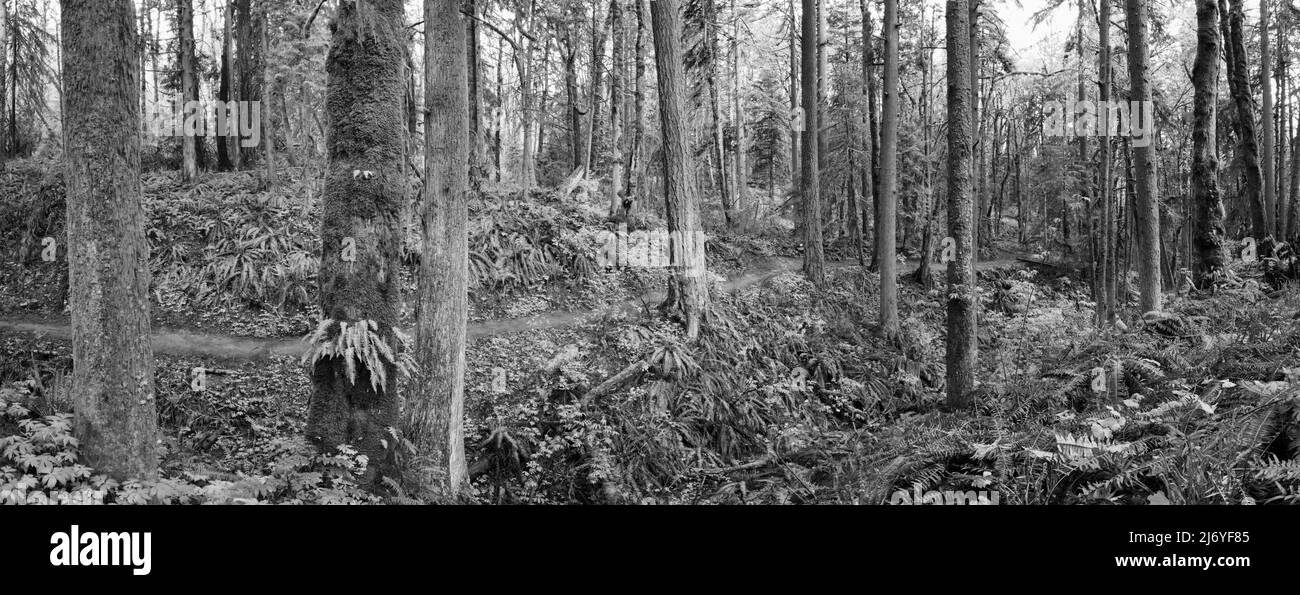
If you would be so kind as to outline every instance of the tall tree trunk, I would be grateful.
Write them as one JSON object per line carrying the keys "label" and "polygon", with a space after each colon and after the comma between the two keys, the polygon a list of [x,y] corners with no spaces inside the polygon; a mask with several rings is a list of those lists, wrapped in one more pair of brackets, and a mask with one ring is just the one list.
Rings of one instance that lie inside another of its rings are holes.
{"label": "tall tree trunk", "polygon": [[715,168],[714,173],[717,180],[720,201],[726,226],[730,229],[733,225],[731,181],[726,170],[726,159],[724,153],[724,143],[723,126],[720,105],[721,100],[717,81],[721,68],[721,58],[719,51],[717,13],[715,0],[703,0],[705,42],[707,53],[707,84],[709,92],[709,107],[711,116],[710,127],[711,138],[710,147],[712,161]]}
{"label": "tall tree trunk", "polygon": [[731,52],[733,61],[732,76],[733,121],[735,129],[734,165],[735,171],[733,178],[734,194],[734,209],[740,216],[743,223],[747,223],[748,181],[749,175],[747,157],[748,143],[744,99],[742,91],[741,71],[742,65],[740,38],[740,18],[737,12],[736,0],[731,0],[732,32]]}
{"label": "tall tree trunk", "polygon": [[463,418],[468,276],[467,229],[468,162],[472,143],[468,119],[468,77],[466,59],[466,30],[459,11],[460,0],[425,0],[425,21],[431,28],[425,38],[425,94],[429,112],[426,124],[425,151],[426,180],[421,207],[423,249],[419,273],[416,359],[422,372],[418,392],[408,403],[405,414],[406,434],[419,451],[429,454],[434,475],[432,483],[438,493],[455,497],[467,479],[463,431]]}
{"label": "tall tree trunk", "polygon": [[1101,175],[1100,192],[1103,228],[1102,239],[1102,299],[1097,313],[1099,323],[1108,325],[1114,322],[1116,314],[1117,271],[1115,265],[1115,245],[1116,237],[1112,163],[1112,140],[1110,136],[1109,104],[1112,81],[1110,36],[1111,20],[1111,1],[1103,0],[1099,6],[1099,101],[1098,112],[1100,125],[1101,161]]}
{"label": "tall tree trunk", "polygon": [[627,157],[627,182],[632,186],[628,194],[632,201],[632,209],[636,208],[637,202],[634,196],[644,196],[648,189],[646,185],[646,161],[644,145],[646,130],[645,104],[647,83],[646,74],[649,41],[647,33],[649,20],[647,3],[650,0],[631,0],[635,3],[637,16],[636,57],[635,71],[636,85],[634,103],[634,136],[632,142],[632,148]]}
{"label": "tall tree trunk", "polygon": [[[363,3],[340,3],[327,62],[328,163],[321,218],[320,301],[328,339],[336,339],[345,325],[386,344],[394,355],[403,348],[397,339],[398,310],[401,302],[400,224],[405,194],[402,157],[405,122],[403,111],[405,42],[402,0],[368,0]],[[394,361],[380,356],[371,357],[375,370],[362,361],[354,366],[345,356],[318,359],[311,370],[314,389],[309,409],[306,435],[323,453],[347,443],[369,457],[370,465],[362,482],[372,484],[391,472],[395,442],[389,430],[397,425],[400,399],[397,394],[398,371]]]}
{"label": "tall tree trunk", "polygon": [[[1238,134],[1238,152],[1243,168],[1246,204],[1251,216],[1252,231],[1259,240],[1269,235],[1267,211],[1263,189],[1263,174],[1260,167],[1259,146],[1254,115],[1254,103],[1249,84],[1249,75],[1246,49],[1244,43],[1242,0],[1231,0],[1231,9],[1225,14],[1221,14],[1227,34],[1224,44],[1227,59],[1230,90],[1236,111],[1235,123]],[[1220,11],[1224,8],[1221,2]]]}
{"label": "tall tree trunk", "polygon": [[612,35],[612,65],[610,77],[610,111],[609,115],[611,160],[610,175],[611,179],[610,206],[610,214],[614,215],[618,211],[624,190],[623,166],[623,141],[624,79],[625,28],[623,22],[623,10],[620,0],[610,0],[609,17]]}
{"label": "tall tree trunk", "polygon": [[562,50],[564,54],[566,97],[568,104],[570,136],[571,161],[572,169],[575,170],[583,165],[583,145],[582,122],[583,109],[578,102],[578,89],[576,63],[578,47],[570,32],[566,30],[564,39],[565,45]]}
{"label": "tall tree trunk", "polygon": [[681,19],[677,0],[653,0],[650,4],[658,76],[663,145],[667,224],[672,246],[673,273],[669,280],[668,297],[661,308],[685,321],[688,339],[698,338],[702,318],[709,302],[703,235],[693,163],[688,152],[686,133],[683,129],[684,97],[683,53],[681,47]]}
{"label": "tall tree trunk", "polygon": [[819,0],[802,0],[802,102],[804,113],[804,128],[802,141],[801,192],[803,206],[804,272],[813,283],[820,286],[825,282],[819,171],[818,139],[820,130],[818,84],[818,57],[819,33],[817,12]]}
{"label": "tall tree trunk", "polygon": [[[218,98],[224,104],[238,100],[237,83],[235,78],[234,25],[234,4],[226,1],[223,12],[223,35],[222,70]],[[223,171],[238,170],[240,163],[240,145],[238,137],[226,131],[218,130],[217,140],[218,154],[218,168]]]}
{"label": "tall tree trunk", "polygon": [[1223,273],[1226,267],[1224,220],[1224,206],[1218,187],[1218,153],[1216,138],[1219,66],[1219,6],[1216,0],[1197,0],[1197,48],[1192,77],[1194,89],[1193,153],[1191,183],[1193,206],[1193,224],[1191,232],[1196,257],[1193,263],[1195,281],[1199,286],[1208,283]]}
{"label": "tall tree trunk", "polygon": [[897,156],[899,63],[898,0],[885,0],[882,27],[885,37],[885,61],[881,142],[881,177],[882,201],[880,218],[876,223],[876,236],[878,245],[881,291],[879,304],[881,332],[892,340],[899,333],[896,242],[897,202]]}
{"label": "tall tree trunk", "polygon": [[[799,94],[800,82],[799,76],[800,62],[800,57],[798,34],[798,28],[796,24],[795,0],[788,0],[789,22],[789,34],[788,38],[789,48],[789,96],[791,112],[793,121],[795,112],[802,111]],[[791,161],[791,187],[795,185],[801,177],[801,144],[802,127],[792,125],[790,133]]]}
{"label": "tall tree trunk", "polygon": [[477,189],[485,176],[483,163],[484,159],[485,143],[481,112],[481,74],[480,47],[478,31],[478,0],[465,0],[465,8],[470,17],[463,20],[466,27],[466,59],[468,74],[468,123],[471,142],[470,151],[470,187]]}
{"label": "tall tree trunk", "polygon": [[[262,97],[262,84],[265,65],[261,50],[260,31],[265,25],[257,13],[253,11],[251,0],[235,0],[237,8],[236,28],[237,60],[239,87],[239,101],[244,102],[259,102]],[[241,166],[252,167],[257,166],[258,152],[254,150],[241,151],[242,162]],[[247,137],[240,136],[241,142],[251,140]]]}
{"label": "tall tree trunk", "polygon": [[[7,2],[0,0],[0,130],[4,130],[4,112],[3,107],[4,99],[7,95],[6,86],[5,70],[7,66],[7,61],[4,57],[7,53],[4,48],[8,48],[8,23]],[[7,153],[7,148],[3,136],[0,136],[0,171],[4,170]]]}
{"label": "tall tree trunk", "polygon": [[[198,100],[198,91],[193,77],[195,44],[193,29],[193,8],[191,0],[178,0],[179,58],[181,69],[182,101],[185,111]],[[182,179],[189,184],[197,179],[198,173],[195,135],[183,130],[182,139]]]}
{"label": "tall tree trunk", "polygon": [[61,34],[63,47],[64,129],[67,237],[73,360],[72,396],[75,410],[74,433],[85,461],[91,468],[119,480],[156,478],[158,464],[153,350],[150,341],[149,265],[140,176],[140,113],[137,77],[141,76],[135,52],[138,40],[133,3],[129,0],[62,0]]}
{"label": "tall tree trunk", "polygon": [[535,123],[537,119],[534,109],[533,54],[535,42],[527,40],[527,33],[532,27],[535,16],[535,4],[528,1],[526,10],[517,11],[515,17],[515,26],[520,35],[520,44],[514,48],[514,59],[520,86],[520,106],[523,143],[521,150],[519,184],[525,191],[537,187],[535,156]]}
{"label": "tall tree trunk", "polygon": [[946,374],[947,406],[954,408],[966,408],[972,406],[977,354],[977,321],[978,291],[973,264],[973,190],[971,176],[972,131],[973,119],[970,71],[970,23],[969,0],[949,0],[947,4],[948,154],[948,232],[955,244],[955,258],[948,264]]}
{"label": "tall tree trunk", "polygon": [[1261,159],[1263,171],[1264,189],[1263,201],[1265,224],[1269,235],[1277,235],[1277,186],[1275,155],[1274,101],[1271,77],[1272,59],[1271,55],[1269,30],[1270,16],[1270,0],[1260,0],[1260,83],[1262,96],[1261,127]]}
{"label": "tall tree trunk", "polygon": [[595,176],[596,160],[594,140],[598,133],[598,129],[602,121],[601,114],[601,98],[603,91],[603,67],[606,32],[606,26],[601,24],[600,3],[594,3],[592,9],[592,38],[589,77],[590,90],[588,105],[588,124],[583,149],[583,165],[586,175]]}
{"label": "tall tree trunk", "polygon": [[[1159,311],[1162,305],[1161,285],[1162,275],[1161,265],[1160,214],[1155,155],[1155,134],[1147,134],[1145,146],[1135,146],[1133,152],[1137,200],[1134,212],[1139,260],[1139,306],[1142,312]],[[1128,32],[1128,60],[1133,99],[1145,105],[1153,105],[1153,93],[1150,79],[1149,16],[1149,0],[1126,0],[1126,21]],[[1143,110],[1138,111],[1154,114],[1154,110]],[[1154,130],[1149,121],[1146,128]]]}
{"label": "tall tree trunk", "polygon": [[[863,208],[861,212],[861,220],[865,231],[868,221],[878,222],[880,218],[879,213],[879,194],[877,187],[875,163],[878,158],[878,148],[876,138],[875,101],[875,85],[873,75],[874,47],[873,40],[873,27],[867,0],[860,0],[859,5],[862,24],[863,47],[862,52],[862,80],[865,103],[863,111],[863,123],[868,139],[861,144],[865,153],[861,170],[862,188],[861,192]],[[873,231],[872,258],[871,267],[876,267],[878,263],[875,239],[876,235]],[[871,205],[872,217],[867,216],[866,205]]]}
{"label": "tall tree trunk", "polygon": [[[261,122],[257,124],[262,127],[261,136],[264,147],[264,175],[263,184],[267,189],[276,186],[277,178],[275,163],[275,134],[272,126],[271,111],[271,98],[274,87],[271,83],[271,79],[267,78],[269,68],[265,68],[265,61],[270,54],[269,35],[270,24],[268,10],[265,4],[260,12],[260,33],[261,53],[263,66],[260,70],[261,77],[262,96],[266,98],[265,104],[260,111],[262,117]],[[403,136],[403,147],[407,147]],[[403,159],[403,167],[407,160]]]}

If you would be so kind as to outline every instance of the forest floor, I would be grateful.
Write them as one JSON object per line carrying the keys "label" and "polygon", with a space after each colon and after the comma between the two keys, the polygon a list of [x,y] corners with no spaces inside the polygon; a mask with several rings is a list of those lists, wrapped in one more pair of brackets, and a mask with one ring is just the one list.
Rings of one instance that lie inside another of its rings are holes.
{"label": "forest floor", "polygon": [[[902,335],[892,340],[876,333],[879,277],[850,259],[831,262],[826,287],[814,288],[801,274],[793,239],[778,234],[720,235],[708,244],[715,286],[703,336],[694,343],[656,310],[665,286],[662,270],[594,271],[579,240],[604,226],[602,216],[573,201],[540,194],[508,208],[489,200],[476,205],[470,252],[475,279],[467,351],[466,442],[477,502],[879,503],[939,491],[986,490],[1005,504],[1300,502],[1300,289],[1265,263],[1235,263],[1233,277],[1208,291],[1169,293],[1166,312],[1150,318],[1126,308],[1123,327],[1097,327],[1086,284],[1071,268],[1007,252],[978,265],[982,294],[978,409],[955,412],[944,410],[944,312],[940,266],[931,290],[914,280],[915,262],[900,265]],[[180,187],[171,175],[149,175],[146,182],[154,255],[155,382],[162,435],[162,480],[113,487],[110,502],[370,502],[376,499],[346,482],[347,456],[313,455],[300,444],[311,390],[300,339],[312,325],[313,224],[304,205],[256,191],[248,176],[219,175],[194,188]],[[60,236],[57,184],[40,164],[16,165],[0,179],[18,199],[0,208],[1,242],[25,248],[0,256],[0,485],[46,485],[47,489],[110,484],[76,463],[67,438],[71,358],[58,263],[41,262],[39,237]],[[282,191],[286,198],[313,195],[305,177]],[[207,371],[204,386],[194,386],[195,367]],[[412,497],[397,486],[397,502]]]}

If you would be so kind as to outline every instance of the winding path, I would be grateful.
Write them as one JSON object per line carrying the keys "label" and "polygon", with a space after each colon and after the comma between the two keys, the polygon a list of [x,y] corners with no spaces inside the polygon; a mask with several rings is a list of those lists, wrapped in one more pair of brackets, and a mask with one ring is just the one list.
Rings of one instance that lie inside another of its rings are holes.
{"label": "winding path", "polygon": [[[296,338],[265,338],[245,337],[163,328],[156,328],[152,334],[153,352],[175,356],[208,357],[230,360],[260,360],[272,356],[301,356],[307,349],[306,343]],[[573,326],[591,318],[591,312],[549,312],[521,318],[468,323],[467,334],[470,340],[528,331]],[[761,262],[758,266],[722,284],[723,291],[735,292],[765,281],[784,272],[800,270],[802,259],[790,257],[774,257]],[[34,320],[27,318],[0,319],[0,333],[21,333],[62,340],[71,340],[69,323]],[[656,304],[664,299],[665,293],[657,290],[624,305],[627,310],[638,310],[645,304]],[[980,262],[976,267],[981,270],[1015,265],[1017,261],[1012,258]],[[900,267],[900,275],[914,270],[918,264],[914,260]],[[833,267],[857,266],[855,261],[838,261],[827,264]]]}

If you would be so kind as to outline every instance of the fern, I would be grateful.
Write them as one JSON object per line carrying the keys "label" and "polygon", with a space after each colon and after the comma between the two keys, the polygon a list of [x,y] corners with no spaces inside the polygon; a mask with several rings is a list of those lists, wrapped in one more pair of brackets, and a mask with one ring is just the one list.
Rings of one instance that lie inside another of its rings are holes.
{"label": "fern", "polygon": [[[418,368],[411,354],[411,340],[407,335],[395,327],[390,330],[398,345],[396,350],[379,333],[379,324],[372,320],[350,322],[325,319],[320,322],[314,332],[304,339],[313,346],[303,357],[303,363],[313,367],[325,359],[342,358],[345,376],[350,384],[356,384],[358,366],[368,372],[372,389],[377,393],[382,393],[388,382],[388,366],[394,366],[400,376],[409,377],[417,373]],[[337,332],[330,333],[337,326]]]}

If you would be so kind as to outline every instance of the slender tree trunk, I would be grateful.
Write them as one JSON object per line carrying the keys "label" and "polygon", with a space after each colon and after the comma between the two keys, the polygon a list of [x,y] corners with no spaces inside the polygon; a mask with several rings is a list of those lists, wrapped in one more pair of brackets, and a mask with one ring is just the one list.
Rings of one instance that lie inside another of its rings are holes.
{"label": "slender tree trunk", "polygon": [[478,0],[465,0],[465,10],[472,17],[463,19],[466,27],[466,57],[468,73],[468,123],[471,142],[470,151],[470,187],[477,189],[485,175],[483,162],[485,149],[485,142],[481,111],[481,76],[480,45],[478,31]]}
{"label": "slender tree trunk", "polygon": [[459,11],[460,0],[425,0],[425,21],[430,28],[425,38],[425,97],[429,111],[426,123],[425,150],[426,179],[421,208],[423,251],[420,264],[417,315],[416,359],[422,372],[416,395],[408,402],[404,420],[407,435],[418,450],[430,455],[434,490],[448,497],[456,496],[467,480],[463,427],[468,268],[467,229],[468,162],[472,141],[468,119],[468,70],[466,62],[466,30]]}
{"label": "slender tree trunk", "polygon": [[[191,0],[177,0],[178,11],[179,47],[179,61],[181,68],[182,104],[187,108],[198,100],[198,90],[193,76],[195,59],[195,45],[193,29],[193,8]],[[182,131],[182,179],[189,184],[198,178],[196,144],[196,137],[188,131]]]}
{"label": "slender tree trunk", "polygon": [[[789,20],[789,97],[792,116],[797,111],[802,111],[799,94],[800,82],[799,71],[800,67],[798,29],[796,23],[795,0],[788,0]],[[792,125],[790,133],[791,161],[791,187],[795,186],[801,178],[801,158],[802,152],[800,147],[802,131],[800,127]]]}
{"label": "slender tree trunk", "polygon": [[150,272],[140,176],[140,112],[137,79],[141,74],[135,53],[138,40],[133,3],[129,0],[62,0],[61,5],[61,33],[63,49],[64,129],[67,237],[73,360],[72,396],[75,410],[74,431],[87,466],[121,481],[131,478],[156,479],[158,464],[153,350],[150,341]]}
{"label": "slender tree trunk", "polygon": [[612,37],[612,65],[610,77],[610,111],[609,116],[611,159],[610,175],[611,179],[610,206],[610,215],[616,214],[619,209],[621,200],[624,193],[623,145],[624,77],[625,28],[623,22],[623,10],[620,0],[610,0],[610,17]]}
{"label": "slender tree trunk", "polygon": [[[395,329],[401,298],[400,225],[405,196],[405,182],[402,178],[405,120],[403,112],[405,40],[402,0],[368,0],[363,3],[340,3],[327,62],[328,164],[322,207],[321,231],[322,249],[319,278],[322,317],[330,323],[325,333],[330,340],[338,338],[344,324],[363,333],[368,325],[374,339],[386,343],[394,354],[401,352]],[[324,453],[346,443],[369,457],[370,465],[362,482],[371,486],[391,473],[396,443],[389,430],[399,423],[398,371],[394,361],[375,355],[376,369],[344,359],[351,355],[316,360],[311,372],[314,387],[305,435]],[[371,377],[381,373],[384,380],[373,387]]]}
{"label": "slender tree trunk", "polygon": [[715,0],[703,1],[705,43],[707,50],[707,84],[709,92],[710,128],[711,140],[710,144],[711,158],[715,167],[714,174],[718,182],[719,196],[725,222],[728,229],[733,226],[733,203],[730,179],[727,172],[724,148],[723,122],[720,105],[721,101],[718,82],[722,59],[719,50],[717,13]]}
{"label": "slender tree trunk", "polygon": [[[862,224],[865,231],[868,221],[879,222],[879,194],[877,187],[875,165],[879,148],[876,143],[875,90],[873,74],[874,49],[873,38],[873,28],[867,0],[860,0],[859,5],[862,22],[863,47],[862,52],[862,76],[863,92],[865,101],[863,118],[864,130],[868,137],[861,145],[865,153],[861,170],[863,206],[861,213]],[[873,231],[872,258],[871,267],[876,267],[878,263],[875,239],[876,235]],[[866,209],[867,204],[871,206],[872,216],[868,217]]]}
{"label": "slender tree trunk", "polygon": [[269,33],[270,24],[267,7],[263,6],[259,17],[260,25],[262,66],[260,73],[262,77],[261,86],[263,90],[261,95],[266,98],[265,104],[260,111],[262,119],[259,124],[262,128],[261,137],[264,144],[264,176],[263,185],[268,188],[274,187],[277,182],[277,175],[275,165],[275,136],[272,124],[270,105],[271,96],[274,87],[267,76],[268,70],[265,66],[265,59],[270,56]]}
{"label": "slender tree trunk", "polygon": [[570,32],[565,31],[565,38],[564,56],[566,95],[570,120],[570,142],[572,169],[575,170],[583,165],[583,145],[582,122],[583,109],[578,102],[578,89],[576,65],[577,49],[576,43]]}
{"label": "slender tree trunk", "polygon": [[[0,0],[0,56],[7,55],[5,50],[8,46],[8,19],[7,2]],[[6,96],[6,84],[5,69],[8,62],[4,57],[0,57],[0,131],[5,130],[3,103]],[[7,148],[4,138],[0,135],[0,171],[4,170],[7,153]]]}
{"label": "slender tree trunk", "polygon": [[947,0],[948,152],[948,231],[955,244],[955,259],[948,264],[946,374],[947,406],[954,408],[966,408],[972,406],[977,354],[977,321],[978,291],[973,264],[973,190],[971,176],[971,131],[973,119],[970,71],[970,23],[969,0]]}
{"label": "slender tree trunk", "polygon": [[1194,89],[1193,159],[1191,180],[1193,208],[1192,242],[1196,256],[1193,265],[1195,281],[1199,286],[1211,282],[1225,271],[1227,262],[1225,249],[1224,206],[1218,187],[1218,153],[1216,138],[1219,66],[1219,6],[1215,0],[1197,0],[1197,48],[1192,77]]}
{"label": "slender tree trunk", "polygon": [[583,149],[583,166],[587,175],[592,176],[595,172],[596,160],[594,140],[598,133],[598,129],[602,121],[600,113],[601,109],[601,96],[603,92],[603,68],[606,28],[601,22],[599,7],[601,6],[597,3],[592,6],[592,39],[589,78],[590,89],[588,105],[588,124]]}
{"label": "slender tree trunk", "polygon": [[1102,241],[1102,300],[1097,312],[1099,324],[1108,325],[1114,322],[1116,314],[1117,271],[1115,265],[1115,245],[1116,237],[1113,188],[1112,157],[1113,144],[1110,136],[1109,105],[1111,86],[1111,48],[1110,44],[1111,12],[1111,2],[1106,0],[1099,3],[1099,75],[1100,79],[1098,115],[1099,115],[1101,152],[1101,173],[1100,192],[1103,228]]}
{"label": "slender tree trunk", "polygon": [[896,242],[897,202],[897,156],[899,63],[898,0],[885,0],[882,27],[885,38],[885,57],[884,88],[881,139],[881,178],[882,197],[881,218],[875,223],[879,257],[879,269],[881,278],[880,319],[882,333],[892,340],[899,332]]}
{"label": "slender tree trunk", "polygon": [[[224,104],[238,100],[235,77],[235,64],[233,22],[234,4],[226,1],[223,12],[223,32],[222,71],[218,99]],[[236,135],[230,134],[229,130],[225,131],[218,130],[217,140],[218,154],[218,168],[223,171],[238,170],[240,161],[240,144]]]}
{"label": "slender tree trunk", "polygon": [[736,0],[731,0],[732,32],[731,52],[733,63],[732,73],[733,89],[733,120],[736,133],[733,162],[735,167],[735,172],[733,177],[734,195],[733,207],[736,213],[747,223],[746,213],[749,190],[747,152],[748,145],[744,98],[741,78],[743,61],[741,56],[740,33],[740,17],[737,11]]}
{"label": "slender tree trunk", "polygon": [[673,272],[668,284],[668,297],[661,309],[685,321],[688,339],[693,340],[698,337],[703,316],[709,302],[704,242],[694,170],[687,148],[687,135],[683,129],[684,97],[683,53],[681,47],[681,19],[677,0],[653,0],[650,4],[658,76],[663,145],[667,224],[672,246]]}
{"label": "slender tree trunk", "polygon": [[804,114],[804,128],[802,142],[801,191],[803,207],[804,245],[804,272],[813,283],[820,286],[825,282],[819,171],[818,140],[820,130],[818,84],[818,19],[817,12],[819,0],[802,0],[802,98]]}
{"label": "slender tree trunk", "polygon": [[[1162,305],[1161,284],[1161,246],[1159,197],[1156,184],[1155,137],[1154,132],[1146,138],[1145,146],[1135,146],[1133,158],[1136,177],[1137,202],[1134,213],[1139,257],[1139,273],[1140,307],[1142,312],[1159,311]],[[1126,0],[1126,20],[1128,32],[1128,60],[1133,99],[1153,106],[1153,95],[1150,77],[1149,18],[1149,0]]]}
{"label": "slender tree trunk", "polygon": [[637,18],[636,57],[635,71],[636,85],[634,104],[634,135],[631,150],[627,158],[627,182],[633,186],[628,194],[632,201],[632,207],[635,211],[638,202],[634,196],[644,196],[647,192],[645,144],[646,124],[645,102],[647,85],[646,76],[649,42],[647,33],[649,20],[647,3],[650,0],[631,0],[635,3]]}
{"label": "slender tree trunk", "polygon": [[1272,62],[1269,31],[1270,17],[1270,0],[1260,0],[1260,84],[1262,96],[1261,127],[1261,161],[1263,170],[1264,190],[1263,200],[1265,224],[1268,235],[1277,235],[1277,186],[1275,154],[1274,98],[1272,88],[1271,74]]}

